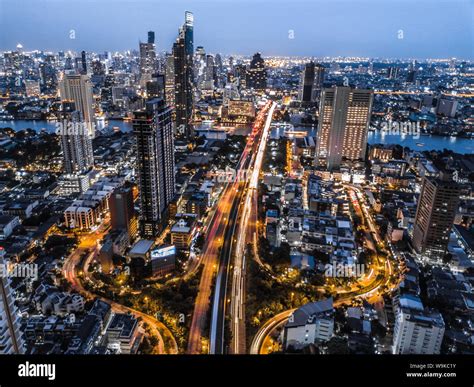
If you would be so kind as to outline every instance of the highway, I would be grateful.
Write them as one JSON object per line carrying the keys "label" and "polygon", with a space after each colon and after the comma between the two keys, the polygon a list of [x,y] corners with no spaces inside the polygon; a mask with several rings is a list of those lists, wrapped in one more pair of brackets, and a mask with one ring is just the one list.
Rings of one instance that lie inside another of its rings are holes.
{"label": "highway", "polygon": [[245,272],[246,246],[250,243],[256,248],[255,240],[257,231],[257,207],[258,193],[257,189],[266,147],[270,131],[270,127],[274,110],[277,105],[273,104],[268,113],[255,157],[252,157],[251,164],[251,173],[248,177],[248,189],[245,190],[240,219],[236,236],[232,280],[231,307],[231,311],[230,315],[232,336],[231,351],[234,354],[241,354],[246,353],[245,314]]}
{"label": "highway", "polygon": [[[238,208],[242,191],[241,177],[246,176],[255,148],[256,139],[260,138],[265,116],[271,105],[267,104],[260,112],[257,117],[251,134],[237,164],[235,177],[226,183],[220,199],[217,203],[215,213],[208,228],[206,239],[201,256],[201,263],[204,265],[195,306],[190,331],[187,354],[197,354],[209,352],[203,339],[206,326],[211,297],[211,289],[214,278],[220,272],[220,280],[216,279],[216,283],[219,287],[216,292],[222,294],[221,287],[227,288],[227,279],[226,270],[220,269],[225,265],[227,257],[221,251],[225,252],[225,248],[222,248],[228,227],[234,227],[235,219],[230,221],[230,214],[234,215]],[[211,320],[211,329],[218,329],[216,322],[218,318],[217,314],[225,318],[225,308],[221,305],[218,312]],[[212,345],[215,351],[220,346],[214,341]],[[219,335],[215,332],[211,336],[217,339]]]}

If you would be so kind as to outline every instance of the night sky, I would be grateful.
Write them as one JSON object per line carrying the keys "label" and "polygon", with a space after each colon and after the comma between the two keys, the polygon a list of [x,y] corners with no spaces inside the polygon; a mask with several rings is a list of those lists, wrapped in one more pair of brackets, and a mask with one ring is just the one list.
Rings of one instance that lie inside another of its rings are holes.
{"label": "night sky", "polygon": [[[19,43],[23,44],[25,50],[53,50],[120,51],[138,48],[139,39],[145,41],[148,29],[156,32],[157,47],[159,51],[169,51],[184,17],[184,10],[193,11],[195,20],[195,47],[202,44],[207,52],[230,54],[251,54],[259,50],[266,55],[339,56],[359,56],[397,58],[441,58],[454,57],[468,59],[474,59],[473,0],[467,0],[343,0],[206,0],[0,0],[0,50],[12,50]],[[70,39],[71,29],[75,34],[75,39]]]}

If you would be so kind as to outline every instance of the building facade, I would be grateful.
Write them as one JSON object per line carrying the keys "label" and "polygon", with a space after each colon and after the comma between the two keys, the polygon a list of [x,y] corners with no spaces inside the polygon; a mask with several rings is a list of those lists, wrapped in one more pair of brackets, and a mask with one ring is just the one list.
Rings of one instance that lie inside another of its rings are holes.
{"label": "building facade", "polygon": [[373,92],[369,90],[356,89],[349,87],[335,87],[324,89],[322,93],[319,111],[319,118],[316,151],[316,165],[324,167],[330,170],[338,169],[343,161],[356,161],[365,159],[367,143],[367,137],[372,108],[373,96]]}

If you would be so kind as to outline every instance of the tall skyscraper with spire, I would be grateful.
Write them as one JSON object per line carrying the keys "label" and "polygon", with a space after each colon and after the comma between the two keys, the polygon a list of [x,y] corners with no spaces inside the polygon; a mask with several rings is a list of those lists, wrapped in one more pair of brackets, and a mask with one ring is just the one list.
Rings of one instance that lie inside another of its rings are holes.
{"label": "tall skyscraper with spire", "polygon": [[180,29],[178,37],[173,46],[174,69],[175,83],[174,81],[175,93],[174,101],[175,105],[176,127],[176,131],[179,136],[189,139],[193,137],[192,117],[193,109],[193,20],[193,16],[191,12],[186,11],[184,24]]}
{"label": "tall skyscraper with spire", "polygon": [[193,13],[189,11],[185,11],[185,22],[183,27],[184,31],[186,54],[192,56],[194,53],[194,18]]}

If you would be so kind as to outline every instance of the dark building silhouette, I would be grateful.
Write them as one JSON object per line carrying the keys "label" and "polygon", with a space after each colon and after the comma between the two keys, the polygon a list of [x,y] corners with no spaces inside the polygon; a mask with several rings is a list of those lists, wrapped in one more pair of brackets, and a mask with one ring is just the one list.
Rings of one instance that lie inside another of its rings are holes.
{"label": "dark building silhouette", "polygon": [[175,96],[174,101],[175,105],[176,129],[178,136],[190,139],[193,137],[192,119],[193,105],[193,60],[192,49],[193,45],[192,40],[193,33],[192,26],[192,13],[190,17],[187,11],[186,16],[186,22],[181,28],[177,39],[173,46],[174,70],[174,77]]}
{"label": "dark building silhouette", "polygon": [[110,212],[112,230],[126,230],[131,238],[135,236],[137,231],[137,217],[134,208],[133,190],[132,187],[119,187],[109,197],[108,201]]}
{"label": "dark building silhouette", "polygon": [[301,102],[306,103],[315,102],[319,97],[323,84],[325,71],[323,66],[311,62],[306,64],[304,69],[301,74],[298,97]]}
{"label": "dark building silhouette", "polygon": [[266,87],[266,73],[265,64],[263,59],[260,53],[255,53],[247,71],[247,88],[252,88],[258,90],[264,90]]}
{"label": "dark building silhouette", "polygon": [[155,32],[153,31],[149,31],[148,34],[148,41],[147,39],[148,44],[155,44]]}
{"label": "dark building silhouette", "polygon": [[173,128],[171,116],[172,109],[168,107],[163,99],[156,98],[147,102],[145,109],[134,112],[133,125],[133,131],[136,139],[137,157],[137,167],[139,180],[140,214],[140,228],[143,237],[154,237],[160,231],[167,217],[166,212],[169,204],[174,197],[175,189],[174,160],[174,143]]}

